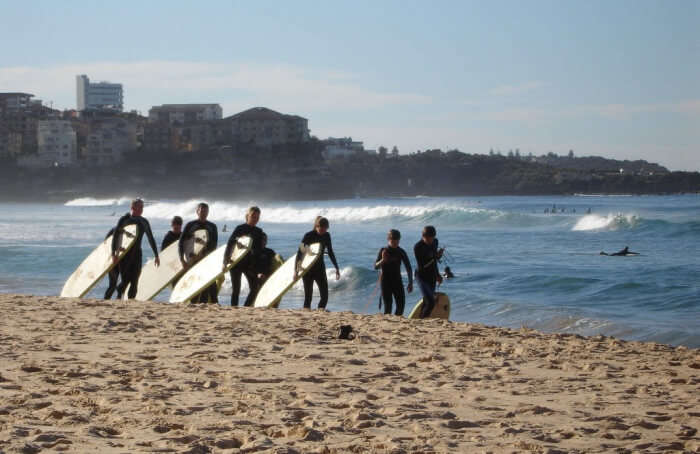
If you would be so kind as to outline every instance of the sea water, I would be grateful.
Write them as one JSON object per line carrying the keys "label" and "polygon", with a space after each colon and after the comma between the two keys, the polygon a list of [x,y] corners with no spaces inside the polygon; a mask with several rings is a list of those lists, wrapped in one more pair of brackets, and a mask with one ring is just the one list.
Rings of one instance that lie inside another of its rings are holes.
{"label": "sea water", "polygon": [[[446,253],[441,268],[449,265],[455,275],[439,288],[452,298],[452,320],[587,335],[601,334],[627,339],[700,347],[700,195],[667,196],[578,196],[564,197],[521,197],[389,198],[267,203],[210,200],[210,219],[219,226],[219,245],[223,245],[250,205],[259,204],[262,210],[260,225],[269,235],[269,246],[286,258],[295,252],[304,233],[310,229],[317,214],[329,218],[333,245],[342,273],[337,282],[330,262],[326,257],[330,288],[329,310],[378,313],[377,273],[372,266],[390,228],[402,231],[401,244],[415,265],[413,247],[424,225],[434,225]],[[0,204],[3,214],[0,224],[0,292],[57,296],[67,278],[128,209],[129,197],[114,199],[79,198],[64,204]],[[151,223],[158,245],[169,228],[169,221],[175,214],[192,221],[199,199],[193,200],[147,200],[144,215]],[[304,297],[299,284],[284,297],[281,308],[300,308]],[[613,252],[626,246],[641,255],[625,257],[601,256],[600,251]],[[220,295],[221,305],[229,305],[231,288],[228,277]],[[406,314],[421,296],[416,290],[407,296]],[[88,296],[101,297],[107,285],[103,280]],[[153,255],[144,237],[144,259]],[[155,299],[168,301],[168,289]],[[248,291],[244,283],[241,304]]]}

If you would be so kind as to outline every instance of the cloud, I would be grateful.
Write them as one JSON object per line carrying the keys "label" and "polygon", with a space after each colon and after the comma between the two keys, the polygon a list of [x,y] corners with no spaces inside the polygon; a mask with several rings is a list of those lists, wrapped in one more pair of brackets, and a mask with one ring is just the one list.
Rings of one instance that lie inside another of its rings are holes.
{"label": "cloud", "polygon": [[537,81],[528,82],[519,84],[507,85],[503,85],[492,89],[488,91],[488,94],[495,96],[511,96],[521,94],[535,90],[545,85],[541,82]]}
{"label": "cloud", "polygon": [[126,108],[147,111],[151,106],[166,103],[214,102],[222,104],[226,115],[254,105],[264,105],[304,113],[334,110],[362,110],[409,104],[422,104],[430,102],[430,98],[422,94],[378,91],[364,85],[358,76],[351,73],[286,65],[243,63],[234,64],[184,61],[152,61],[134,62],[102,62],[41,67],[0,67],[0,91],[18,91],[29,92],[46,101],[53,101],[58,108],[73,108],[75,104],[75,75],[86,74],[94,81],[107,80],[124,85]]}

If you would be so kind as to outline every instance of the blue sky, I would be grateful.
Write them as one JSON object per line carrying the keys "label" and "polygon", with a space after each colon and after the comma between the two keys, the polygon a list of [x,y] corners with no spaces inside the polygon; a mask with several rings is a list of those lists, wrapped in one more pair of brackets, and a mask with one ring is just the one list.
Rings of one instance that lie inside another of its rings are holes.
{"label": "blue sky", "polygon": [[146,113],[151,106],[165,103],[218,102],[227,116],[256,105],[307,117],[314,136],[351,136],[371,148],[397,145],[402,153],[431,148],[455,148],[472,153],[520,148],[521,153],[574,152],[578,155],[600,155],[622,159],[646,159],[680,170],[700,170],[700,1],[509,1],[487,2],[455,1],[294,1],[127,1],[115,2],[0,1],[0,91],[27,91],[59,108],[75,108],[75,75],[85,73],[94,81],[105,80],[124,83],[126,108]]}

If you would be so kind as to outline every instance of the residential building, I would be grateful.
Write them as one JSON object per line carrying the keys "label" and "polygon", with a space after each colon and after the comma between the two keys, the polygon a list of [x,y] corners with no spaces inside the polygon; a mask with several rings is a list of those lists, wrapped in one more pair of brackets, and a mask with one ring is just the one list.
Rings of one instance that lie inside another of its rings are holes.
{"label": "residential building", "polygon": [[40,120],[38,123],[37,138],[38,146],[38,151],[37,155],[40,160],[48,164],[47,166],[58,166],[63,167],[75,165],[77,160],[77,135],[70,121],[62,120]]}
{"label": "residential building", "polygon": [[123,112],[123,88],[121,84],[106,82],[91,83],[89,79],[86,75],[77,75],[76,80],[77,111],[92,110],[106,110]]}
{"label": "residential building", "polygon": [[0,124],[0,159],[9,158],[13,158],[20,154],[22,149],[22,133],[11,131],[5,126]]}
{"label": "residential building", "polygon": [[34,95],[26,93],[13,92],[0,93],[0,116],[3,116],[20,111],[32,106],[33,102],[31,99]]}
{"label": "residential building", "polygon": [[260,146],[267,146],[308,142],[310,134],[308,127],[308,120],[300,116],[283,114],[264,107],[255,107],[226,118],[221,121],[220,130],[223,139],[229,143],[248,143]]}
{"label": "residential building", "polygon": [[[0,139],[5,144],[5,148],[10,147],[10,155],[22,154],[37,153],[37,126],[39,120],[58,118],[60,112],[42,105],[41,100],[33,100],[33,95],[26,93],[0,93],[0,135],[5,137]],[[19,140],[15,134],[20,134]],[[9,133],[13,137],[8,137]]]}
{"label": "residential building", "polygon": [[324,146],[323,155],[326,159],[333,159],[338,157],[351,155],[365,151],[363,142],[359,141],[353,141],[351,137],[337,138],[330,137],[322,141]]}
{"label": "residential building", "polygon": [[159,106],[153,106],[149,111],[149,122],[164,122],[170,124],[177,124],[181,125],[196,122],[212,120],[220,120],[222,117],[222,109],[219,104],[166,104]]}
{"label": "residential building", "polygon": [[137,124],[124,118],[118,117],[107,117],[105,118],[96,118],[90,120],[89,132],[85,149],[83,155],[86,164],[92,166],[108,166],[122,161],[125,153],[134,152],[138,148],[137,135]]}

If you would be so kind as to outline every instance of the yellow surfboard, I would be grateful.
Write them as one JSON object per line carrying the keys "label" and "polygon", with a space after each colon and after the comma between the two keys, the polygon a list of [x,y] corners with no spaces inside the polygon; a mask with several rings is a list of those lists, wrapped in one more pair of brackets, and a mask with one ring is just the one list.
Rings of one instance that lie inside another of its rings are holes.
{"label": "yellow surfboard", "polygon": [[[450,311],[450,301],[448,296],[444,293],[440,292],[436,292],[435,295],[436,303],[431,313],[427,318],[434,318],[449,319]],[[423,305],[423,299],[421,298],[416,304],[410,313],[407,318],[412,319],[419,319]]]}

